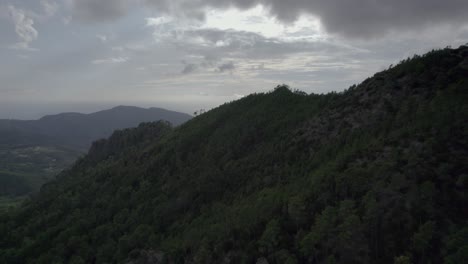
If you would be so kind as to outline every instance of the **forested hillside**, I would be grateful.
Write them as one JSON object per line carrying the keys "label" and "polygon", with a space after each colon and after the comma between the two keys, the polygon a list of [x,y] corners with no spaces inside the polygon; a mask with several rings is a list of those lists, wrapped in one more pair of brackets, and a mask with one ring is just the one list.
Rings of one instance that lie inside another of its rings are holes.
{"label": "forested hillside", "polygon": [[16,210],[2,216],[0,223],[0,263],[306,263],[462,263],[468,259],[467,190],[468,175],[468,47],[464,46],[457,49],[446,48],[406,60],[342,92],[322,95],[308,94],[281,86],[268,93],[251,95],[198,116],[175,129],[165,122],[141,124],[138,128],[115,132],[109,139],[95,142],[86,156],[42,188],[41,192]]}
{"label": "forested hillside", "polygon": [[[190,115],[158,108],[151,108],[147,109],[127,106],[120,106],[111,109],[89,114],[73,113],[65,113],[46,116],[38,120],[0,120],[0,198],[7,200],[6,206],[9,206],[8,197],[15,200],[19,197],[38,191],[42,184],[51,180],[58,173],[72,164],[87,151],[93,141],[110,136],[114,130],[137,126],[141,122],[165,120],[177,126],[190,119]],[[0,211],[4,203],[0,199]]]}

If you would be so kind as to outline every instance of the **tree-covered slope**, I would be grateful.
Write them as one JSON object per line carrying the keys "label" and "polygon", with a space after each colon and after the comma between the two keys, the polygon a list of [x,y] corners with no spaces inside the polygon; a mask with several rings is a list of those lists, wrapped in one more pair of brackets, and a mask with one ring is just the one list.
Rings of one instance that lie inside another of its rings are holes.
{"label": "tree-covered slope", "polygon": [[38,195],[25,203],[18,210],[2,216],[0,228],[0,262],[13,263],[400,263],[460,263],[468,257],[466,188],[468,177],[468,47],[435,51],[409,59],[343,92],[323,95],[308,95],[282,86],[269,93],[252,95],[209,111],[176,128],[163,122],[142,124],[137,128],[116,132],[109,139],[94,143],[87,155],[54,181],[44,186]]}
{"label": "tree-covered slope", "polygon": [[0,120],[0,197],[16,199],[20,196],[28,195],[33,192],[37,192],[44,183],[49,181],[59,172],[73,164],[89,147],[93,141],[110,136],[114,130],[134,127],[143,122],[151,122],[161,120],[166,120],[177,126],[190,119],[190,115],[158,108],[151,108],[147,109],[127,106],[121,106],[90,114],[68,113],[46,116],[38,120]]}

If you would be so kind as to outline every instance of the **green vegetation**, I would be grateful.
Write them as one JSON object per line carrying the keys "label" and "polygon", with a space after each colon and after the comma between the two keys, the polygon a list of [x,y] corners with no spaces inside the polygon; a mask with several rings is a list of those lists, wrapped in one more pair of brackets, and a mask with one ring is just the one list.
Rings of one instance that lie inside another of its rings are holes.
{"label": "green vegetation", "polygon": [[189,115],[157,108],[144,109],[136,107],[120,106],[112,109],[89,114],[66,113],[44,117],[38,120],[25,121],[15,120],[0,120],[0,198],[11,199],[37,192],[43,184],[51,180],[60,172],[74,163],[78,157],[83,155],[94,140],[107,137],[116,129],[137,126],[141,121],[167,120],[176,125],[180,124],[191,118]]}
{"label": "green vegetation", "polygon": [[141,124],[138,128],[115,132],[109,139],[94,143],[88,154],[41,189],[40,193],[16,210],[2,216],[0,222],[0,263],[254,263],[258,260],[279,263],[461,263],[468,258],[468,232],[466,204],[468,149],[468,46],[455,49],[444,49],[406,60],[389,70],[379,73],[344,92],[321,95],[309,95],[280,86],[270,93],[251,95],[202,114],[175,129],[165,122]]}
{"label": "green vegetation", "polygon": [[6,213],[9,211],[13,210],[23,202],[23,201],[27,198],[19,196],[21,197],[0,197],[0,213]]}
{"label": "green vegetation", "polygon": [[19,196],[23,196],[38,191],[43,184],[51,180],[61,171],[68,166],[72,165],[81,154],[81,152],[64,148],[49,146],[6,146],[4,145],[0,147],[0,197],[10,197],[14,198]]}

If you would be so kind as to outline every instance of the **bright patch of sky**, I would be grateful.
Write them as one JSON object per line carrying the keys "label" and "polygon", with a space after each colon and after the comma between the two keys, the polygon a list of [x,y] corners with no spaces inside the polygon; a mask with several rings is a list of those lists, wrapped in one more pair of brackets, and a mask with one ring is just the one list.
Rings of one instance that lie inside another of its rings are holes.
{"label": "bright patch of sky", "polygon": [[274,17],[268,15],[268,11],[263,5],[257,5],[256,7],[246,10],[240,10],[235,8],[231,8],[227,10],[222,10],[212,9],[207,12],[206,16],[206,20],[202,26],[202,28],[213,28],[223,30],[232,30],[256,33],[268,38],[277,38],[283,40],[316,40],[325,38],[325,33],[322,31],[320,21],[312,16],[304,15],[300,16],[297,21],[287,24],[283,23]]}
{"label": "bright patch of sky", "polygon": [[[222,31],[234,31],[254,33],[262,36],[266,38],[273,38],[283,41],[315,41],[324,40],[328,37],[323,30],[319,19],[309,15],[302,15],[294,22],[285,24],[274,17],[268,15],[268,11],[262,4],[248,10],[242,10],[232,7],[226,10],[212,9],[208,10],[204,21],[190,20],[165,15],[157,17],[150,17],[146,18],[147,26],[154,27],[155,31],[154,33],[156,40],[166,37],[181,37],[185,31],[189,30],[204,29],[216,29]],[[226,44],[221,41],[216,45],[222,46]],[[191,39],[202,44],[202,40]]]}

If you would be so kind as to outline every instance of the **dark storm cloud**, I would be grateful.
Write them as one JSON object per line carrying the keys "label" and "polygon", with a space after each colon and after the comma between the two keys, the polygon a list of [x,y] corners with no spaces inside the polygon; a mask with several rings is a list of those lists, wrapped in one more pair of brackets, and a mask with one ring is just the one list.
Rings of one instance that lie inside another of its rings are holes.
{"label": "dark storm cloud", "polygon": [[436,0],[393,0],[389,1],[381,0],[354,0],[350,1],[334,0],[317,0],[313,1],[303,0],[288,1],[272,0],[272,12],[281,19],[288,21],[292,21],[302,12],[306,12],[318,16],[321,20],[327,31],[342,34],[348,36],[354,36],[365,37],[382,35],[392,30],[401,30],[406,31],[439,24],[451,24],[455,25],[468,22],[468,1],[462,0],[448,0],[444,1]]}
{"label": "dark storm cloud", "polygon": [[370,37],[382,35],[392,30],[401,31],[408,31],[441,24],[458,25],[468,22],[468,1],[464,0],[354,0],[290,0],[286,1],[282,0],[102,0],[98,1],[92,0],[74,0],[77,13],[94,20],[113,19],[122,15],[128,10],[138,4],[147,4],[155,8],[159,12],[185,16],[202,20],[205,7],[221,8],[236,7],[242,9],[248,9],[258,4],[262,4],[267,7],[272,15],[285,22],[292,22],[303,14],[310,14],[320,18],[326,30],[331,33],[336,33],[347,36],[360,37]]}

